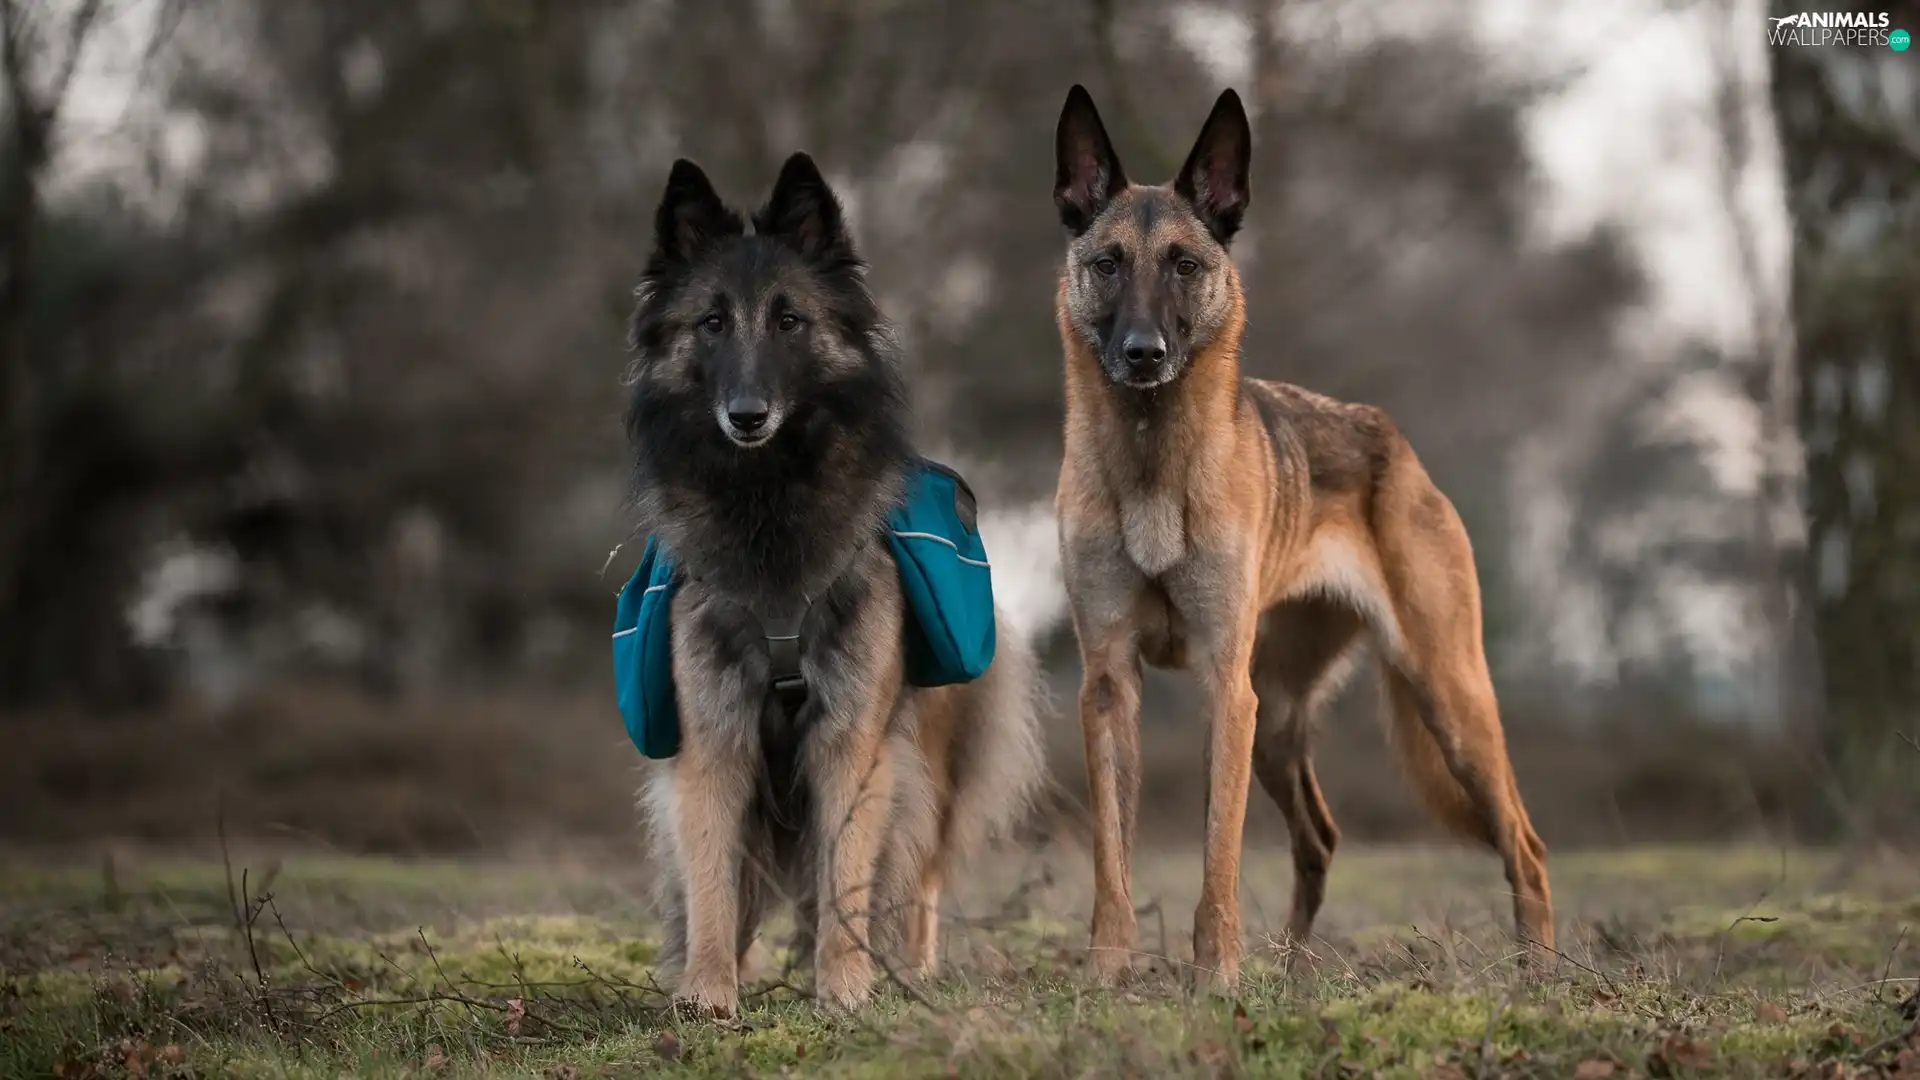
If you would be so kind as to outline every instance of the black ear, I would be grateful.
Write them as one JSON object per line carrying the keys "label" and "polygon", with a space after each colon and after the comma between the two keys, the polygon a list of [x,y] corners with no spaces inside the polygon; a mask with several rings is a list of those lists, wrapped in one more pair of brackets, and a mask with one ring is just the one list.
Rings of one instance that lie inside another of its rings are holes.
{"label": "black ear", "polygon": [[705,173],[692,161],[682,158],[674,161],[655,219],[654,253],[649,265],[653,270],[663,269],[668,265],[689,260],[705,246],[723,237],[740,235],[744,230],[740,216],[724,205]]}
{"label": "black ear", "polygon": [[857,261],[857,255],[846,227],[841,205],[811,157],[803,152],[796,152],[787,159],[775,184],[767,205],[755,218],[756,231],[779,238],[790,244],[804,257],[815,262],[831,264]]}
{"label": "black ear", "polygon": [[1250,198],[1249,177],[1252,131],[1238,94],[1230,88],[1220,95],[1174,184],[1176,192],[1188,199],[1217,240],[1225,246],[1238,230]]}
{"label": "black ear", "polygon": [[1114,197],[1129,184],[1090,95],[1081,84],[1072,86],[1062,110],[1056,133],[1056,154],[1057,162],[1055,200],[1063,224],[1077,236],[1085,232]]}

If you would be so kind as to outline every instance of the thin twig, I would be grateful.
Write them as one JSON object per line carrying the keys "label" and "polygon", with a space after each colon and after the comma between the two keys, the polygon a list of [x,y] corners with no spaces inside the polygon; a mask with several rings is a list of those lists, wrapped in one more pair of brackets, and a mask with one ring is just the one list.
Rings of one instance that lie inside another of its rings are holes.
{"label": "thin twig", "polygon": [[1764,902],[1771,891],[1762,893],[1747,910],[1747,913],[1733,920],[1720,934],[1716,952],[1716,961],[1712,981],[1715,988],[1719,988],[1727,940],[1734,929],[1739,925],[1746,922],[1769,924],[1780,921],[1776,916],[1755,916],[1750,913]]}
{"label": "thin twig", "polygon": [[1895,942],[1888,952],[1880,981],[1882,985],[1886,984],[1890,975],[1891,967],[1895,956],[1903,944],[1908,931],[1907,927],[1903,925]]}
{"label": "thin twig", "polygon": [[1910,1040],[1920,1036],[1920,1018],[1908,1023],[1906,1027],[1862,1050],[1856,1059],[1864,1064],[1871,1061],[1887,1051],[1901,1046]]}
{"label": "thin twig", "polygon": [[1625,1000],[1611,977],[1603,971],[1588,965],[1561,951],[1555,947],[1546,945],[1523,937],[1523,943],[1546,950],[1566,962],[1600,979],[1606,986],[1609,992],[1618,999]]}

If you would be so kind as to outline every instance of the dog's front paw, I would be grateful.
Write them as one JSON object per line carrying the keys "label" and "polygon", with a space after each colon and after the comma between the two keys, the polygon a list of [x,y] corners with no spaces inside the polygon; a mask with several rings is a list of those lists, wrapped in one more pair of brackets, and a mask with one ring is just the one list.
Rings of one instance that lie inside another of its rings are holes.
{"label": "dog's front paw", "polygon": [[1089,949],[1086,968],[1089,979],[1098,986],[1117,987],[1131,985],[1139,979],[1139,973],[1135,966],[1133,949],[1124,947],[1095,945]]}
{"label": "dog's front paw", "polygon": [[872,961],[865,953],[855,953],[822,967],[817,980],[816,995],[820,1000],[845,1009],[852,1009],[864,1004],[871,998],[874,975]]}
{"label": "dog's front paw", "polygon": [[1237,997],[1240,987],[1239,960],[1237,956],[1214,949],[1197,948],[1193,963],[1186,969],[1187,983],[1192,989],[1205,991],[1219,997],[1228,998]]}
{"label": "dog's front paw", "polygon": [[684,980],[674,995],[673,1004],[677,1014],[688,1020],[730,1020],[738,1012],[738,986],[719,980],[704,980],[689,978]]}
{"label": "dog's front paw", "polygon": [[1240,981],[1237,961],[1206,960],[1196,956],[1194,962],[1185,968],[1186,984],[1190,989],[1207,993],[1217,997],[1229,999],[1237,998],[1240,990]]}

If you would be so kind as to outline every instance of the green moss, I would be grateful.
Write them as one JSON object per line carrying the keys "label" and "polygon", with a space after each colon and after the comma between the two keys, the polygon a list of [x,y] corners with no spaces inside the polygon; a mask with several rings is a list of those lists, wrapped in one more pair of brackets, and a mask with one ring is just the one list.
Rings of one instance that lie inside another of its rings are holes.
{"label": "green moss", "polygon": [[[1555,872],[1576,909],[1601,913],[1599,927],[1564,918],[1563,947],[1580,962],[1516,969],[1497,918],[1458,926],[1430,917],[1422,891],[1484,889],[1485,868],[1434,852],[1358,853],[1329,912],[1379,911],[1380,917],[1323,942],[1292,971],[1258,948],[1248,956],[1239,1004],[1190,994],[1176,977],[1154,973],[1119,991],[1085,986],[1076,968],[1085,925],[1071,908],[1043,901],[1030,914],[953,934],[957,967],[911,996],[891,986],[853,1016],[822,1008],[782,987],[752,987],[737,1024],[682,1022],[653,990],[658,937],[625,890],[589,880],[554,880],[522,867],[364,860],[289,861],[273,878],[274,907],[256,920],[253,945],[234,927],[219,863],[129,867],[115,903],[104,903],[97,871],[51,867],[0,886],[7,974],[0,975],[0,1076],[49,1076],[58,1063],[117,1062],[127,1051],[150,1056],[148,1075],[449,1077],[685,1075],[959,1076],[1428,1076],[1441,1068],[1564,1077],[1581,1061],[1606,1058],[1645,1075],[1662,1053],[1674,1074],[1778,1075],[1784,1062],[1846,1060],[1902,1022],[1860,985],[1877,977],[1917,908],[1911,879],[1847,881],[1845,893],[1818,893],[1795,872],[1782,887],[1777,853],[1641,851],[1561,858]],[[1686,896],[1685,906],[1643,913],[1647,893]],[[1182,855],[1142,871],[1175,879],[1194,862]],[[1283,883],[1285,874],[1265,865],[1251,879]],[[252,967],[257,956],[269,991],[263,1005]],[[784,921],[768,931],[775,946],[789,930]],[[1757,906],[1756,879],[1774,887]]]}

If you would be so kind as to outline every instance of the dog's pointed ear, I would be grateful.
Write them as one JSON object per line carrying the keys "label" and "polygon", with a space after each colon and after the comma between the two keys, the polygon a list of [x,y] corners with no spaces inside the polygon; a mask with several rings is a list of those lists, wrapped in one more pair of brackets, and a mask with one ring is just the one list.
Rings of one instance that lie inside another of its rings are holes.
{"label": "dog's pointed ear", "polygon": [[1174,184],[1176,192],[1190,201],[1198,215],[1221,244],[1226,245],[1240,227],[1250,197],[1249,176],[1252,132],[1238,93],[1227,88],[1218,99]]}
{"label": "dog's pointed ear", "polygon": [[1057,162],[1055,200],[1062,223],[1077,236],[1085,232],[1116,195],[1127,187],[1127,179],[1091,97],[1083,85],[1075,84],[1068,94],[1056,129],[1056,154]]}
{"label": "dog's pointed ear", "polygon": [[743,222],[737,214],[726,207],[703,170],[690,160],[682,158],[673,163],[663,196],[656,212],[652,266],[661,267],[689,260],[705,246],[721,238],[743,233]]}
{"label": "dog's pointed ear", "polygon": [[756,218],[756,228],[759,232],[782,239],[793,246],[803,257],[816,262],[833,263],[858,260],[840,203],[810,155],[796,151],[784,164],[765,209]]}

